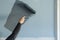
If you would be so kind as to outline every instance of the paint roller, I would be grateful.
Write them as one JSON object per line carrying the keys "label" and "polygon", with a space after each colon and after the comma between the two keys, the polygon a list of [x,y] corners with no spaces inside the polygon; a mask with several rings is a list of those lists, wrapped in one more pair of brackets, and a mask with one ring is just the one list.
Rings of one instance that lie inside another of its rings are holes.
{"label": "paint roller", "polygon": [[34,14],[36,13],[35,10],[33,10],[30,6],[25,3],[21,1],[16,1],[12,8],[12,9],[9,15],[5,24],[5,27],[11,31],[13,31],[18,22],[18,21],[22,16],[26,16],[26,20],[25,21]]}

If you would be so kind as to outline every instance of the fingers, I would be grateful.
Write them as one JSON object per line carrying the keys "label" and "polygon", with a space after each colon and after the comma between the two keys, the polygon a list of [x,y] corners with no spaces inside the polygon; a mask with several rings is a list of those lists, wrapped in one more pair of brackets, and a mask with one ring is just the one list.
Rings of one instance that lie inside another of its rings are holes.
{"label": "fingers", "polygon": [[25,16],[23,16],[23,17],[19,19],[19,23],[23,24],[25,20]]}

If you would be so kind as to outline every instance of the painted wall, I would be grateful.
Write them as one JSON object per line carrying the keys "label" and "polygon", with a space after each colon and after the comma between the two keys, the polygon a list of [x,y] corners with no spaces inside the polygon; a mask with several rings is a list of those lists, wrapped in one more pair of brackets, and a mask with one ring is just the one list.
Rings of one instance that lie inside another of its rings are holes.
{"label": "painted wall", "polygon": [[[22,24],[21,30],[18,35],[18,37],[54,37],[54,0],[21,0],[26,3],[35,10],[36,10],[36,15],[35,15],[28,20],[23,26]],[[16,0],[0,0],[0,37],[6,37],[12,33],[4,27],[4,25],[11,10],[15,1]]]}
{"label": "painted wall", "polygon": [[59,26],[58,24],[59,28],[57,29],[59,29],[58,33],[58,37],[59,39],[57,40],[60,40],[60,0],[59,1],[58,5],[59,7],[58,11],[59,9]]}

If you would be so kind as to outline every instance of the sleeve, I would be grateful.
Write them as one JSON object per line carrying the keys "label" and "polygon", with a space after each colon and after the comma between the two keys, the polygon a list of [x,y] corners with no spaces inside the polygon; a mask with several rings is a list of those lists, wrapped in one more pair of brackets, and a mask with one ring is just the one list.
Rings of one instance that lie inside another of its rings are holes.
{"label": "sleeve", "polygon": [[6,40],[15,40],[16,37],[19,32],[19,31],[21,27],[21,25],[22,24],[18,23],[12,33]]}

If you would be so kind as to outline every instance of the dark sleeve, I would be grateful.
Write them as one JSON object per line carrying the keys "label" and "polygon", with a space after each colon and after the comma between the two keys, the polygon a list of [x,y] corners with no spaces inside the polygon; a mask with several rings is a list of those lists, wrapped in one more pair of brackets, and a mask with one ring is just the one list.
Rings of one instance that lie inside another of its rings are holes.
{"label": "dark sleeve", "polygon": [[6,40],[15,40],[16,37],[21,27],[21,25],[22,24],[18,23],[12,33]]}

